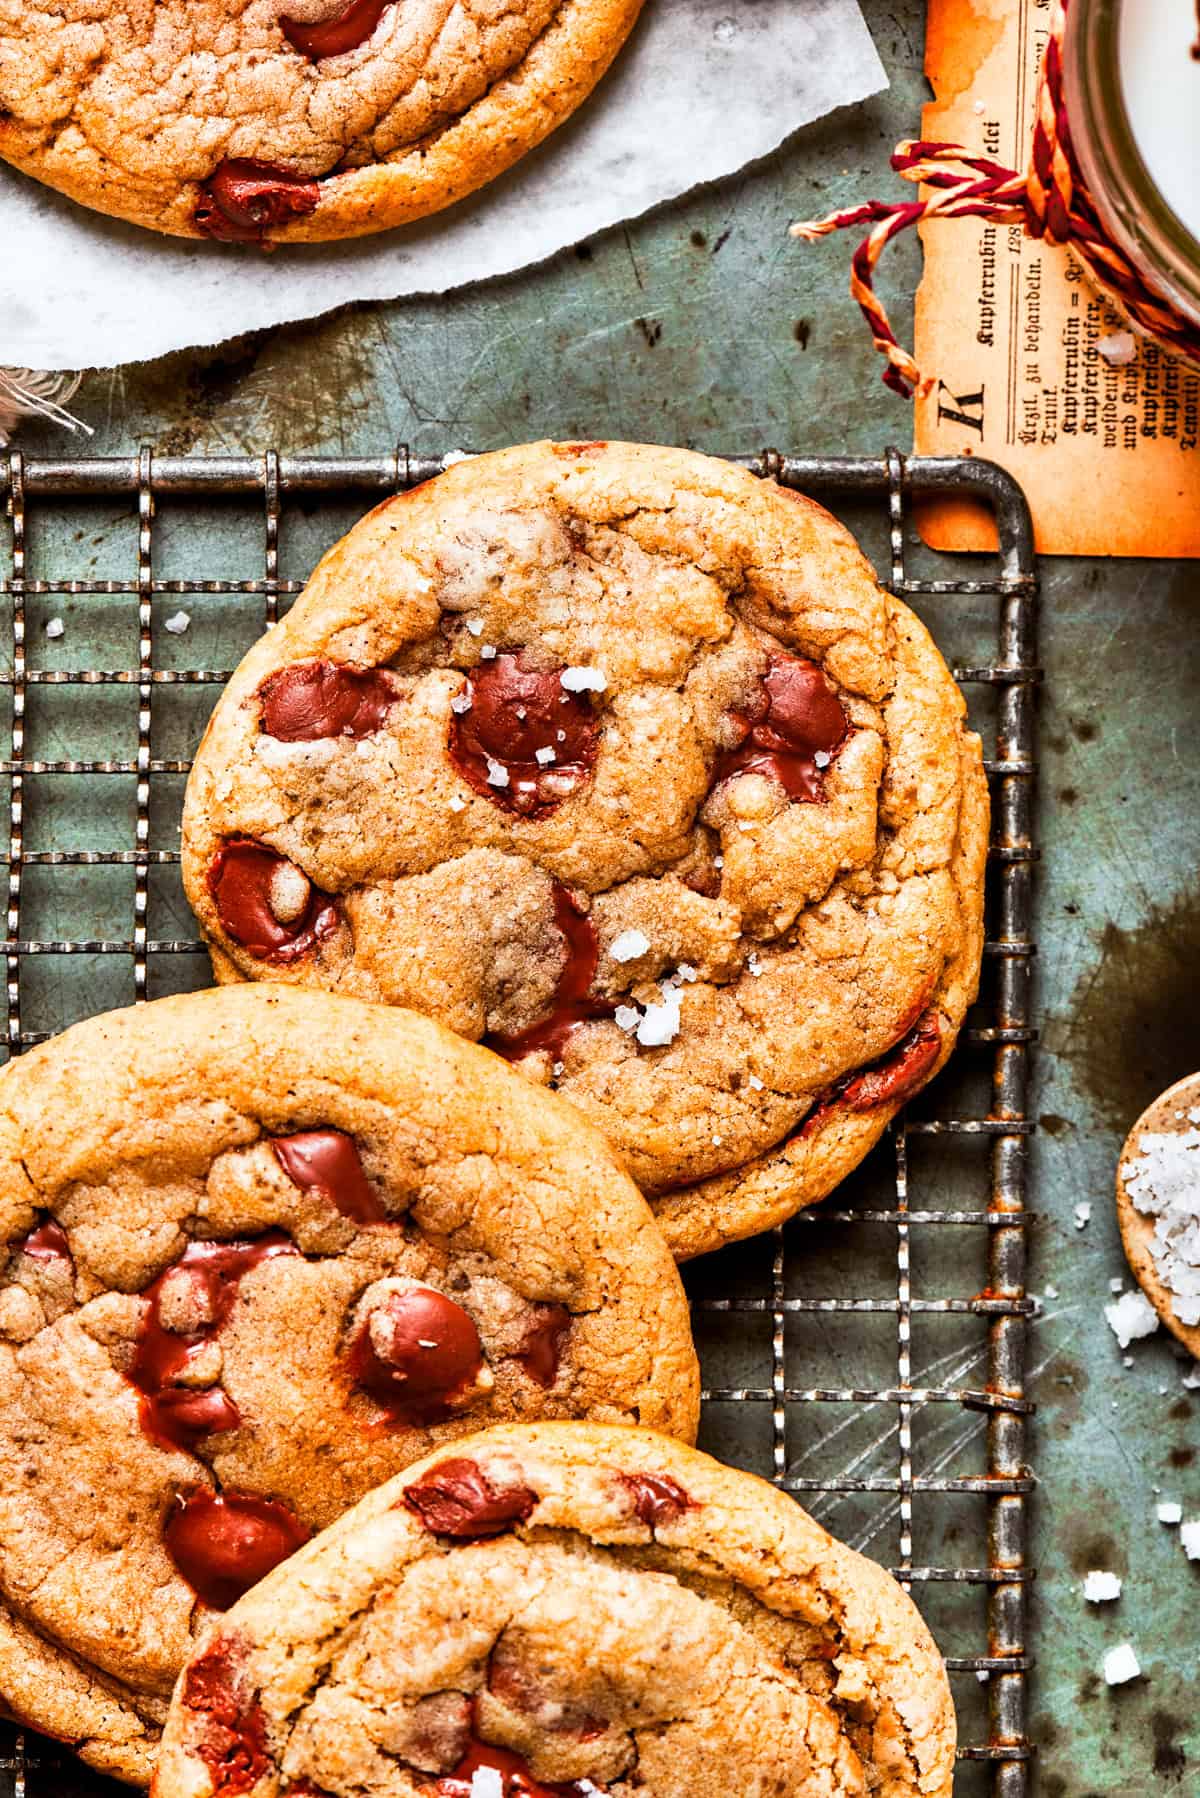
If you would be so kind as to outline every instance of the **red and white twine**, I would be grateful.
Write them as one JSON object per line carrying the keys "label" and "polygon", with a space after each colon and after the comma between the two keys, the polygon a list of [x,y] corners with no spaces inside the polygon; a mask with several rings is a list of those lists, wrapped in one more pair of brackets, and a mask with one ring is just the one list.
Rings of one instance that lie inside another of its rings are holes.
{"label": "red and white twine", "polygon": [[1152,287],[1136,265],[1113,242],[1100,219],[1074,153],[1064,99],[1063,60],[1068,0],[1054,0],[1048,41],[1040,73],[1030,164],[1026,174],[974,153],[960,144],[909,140],[898,145],[890,164],[904,179],[934,190],[921,200],[893,203],[873,201],[791,226],[792,235],[811,242],[841,229],[868,223],[873,227],[852,258],[850,289],[887,364],[882,380],[895,391],[908,398],[927,385],[913,356],[899,344],[873,281],[883,249],[901,232],[932,218],[978,217],[996,223],[1021,225],[1029,236],[1069,247],[1101,287],[1114,296],[1133,323],[1180,355],[1200,366],[1200,330]]}

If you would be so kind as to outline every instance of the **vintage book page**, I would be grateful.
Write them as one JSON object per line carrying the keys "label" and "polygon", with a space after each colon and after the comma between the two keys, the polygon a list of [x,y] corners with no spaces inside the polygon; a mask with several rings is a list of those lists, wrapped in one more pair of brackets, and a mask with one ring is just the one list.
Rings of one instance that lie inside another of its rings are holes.
{"label": "vintage book page", "polygon": [[[930,222],[923,230],[925,273],[918,295],[914,351],[933,389],[915,404],[915,450],[923,454],[975,453],[992,459],[1013,473],[1029,496],[1042,553],[1200,557],[1200,374],[1140,338],[1133,363],[1112,366],[1096,345],[1127,326],[1093,291],[1067,253],[1029,238],[1018,228],[969,220]],[[924,109],[923,137],[961,143],[1022,171],[1027,165],[1038,71],[1049,19],[1049,0],[929,0],[926,65],[936,98]],[[988,518],[969,505],[954,501],[923,506],[918,519],[924,538],[936,548],[967,551],[995,545]]]}

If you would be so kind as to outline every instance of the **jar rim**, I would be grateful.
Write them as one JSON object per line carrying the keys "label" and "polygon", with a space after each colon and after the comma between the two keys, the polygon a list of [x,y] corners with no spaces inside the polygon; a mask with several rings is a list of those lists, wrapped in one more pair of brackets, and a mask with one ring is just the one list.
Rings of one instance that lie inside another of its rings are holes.
{"label": "jar rim", "polygon": [[1150,285],[1194,322],[1200,324],[1200,243],[1161,194],[1138,145],[1129,116],[1120,69],[1119,36],[1121,9],[1131,0],[1073,0],[1067,10],[1064,55],[1065,100],[1073,150],[1101,220],[1116,243],[1138,265]]}

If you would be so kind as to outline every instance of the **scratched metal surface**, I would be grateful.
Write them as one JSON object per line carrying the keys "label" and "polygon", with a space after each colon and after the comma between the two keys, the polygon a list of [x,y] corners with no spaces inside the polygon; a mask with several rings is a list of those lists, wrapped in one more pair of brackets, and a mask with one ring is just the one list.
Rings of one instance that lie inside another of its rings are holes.
{"label": "scratched metal surface", "polygon": [[[1112,1165],[1125,1128],[1153,1093],[1200,1063],[1200,903],[1195,892],[1195,819],[1200,796],[1195,718],[1200,685],[1192,569],[1158,563],[1047,563],[1042,646],[1048,681],[1042,719],[1040,989],[1045,1041],[1039,1060],[1038,1228],[1030,1283],[1058,1289],[1034,1335],[1037,1458],[1034,1731],[1042,1748],[1036,1789],[1050,1798],[1200,1791],[1200,1735],[1195,1702],[1198,1569],[1154,1517],[1157,1488],[1200,1516],[1194,1397],[1165,1336],[1137,1346],[1127,1371],[1102,1316],[1111,1278],[1124,1272],[1111,1206]],[[876,364],[845,293],[842,249],[801,250],[784,236],[788,219],[886,186],[886,152],[915,126],[923,97],[921,0],[864,0],[892,85],[890,94],[805,132],[753,171],[519,277],[441,299],[352,309],[329,320],[90,379],[79,398],[100,453],[126,452],[142,441],[163,452],[280,449],[369,453],[406,440],[415,451],[440,451],[452,440],[483,448],[540,435],[604,435],[722,446],[867,453],[907,433],[905,410],[878,385]],[[1104,1647],[1128,1639],[1136,1645],[1146,1677],[1110,1693],[1097,1674]],[[1115,1569],[1126,1581],[1119,1605],[1085,1607],[1078,1584],[1089,1566]],[[93,515],[71,548],[103,575],[118,527]],[[918,266],[909,246],[892,253],[889,292],[910,293]],[[49,451],[56,439],[29,432],[27,449]],[[1079,1232],[1071,1212],[1090,1201],[1092,1220]],[[83,629],[80,611],[64,605],[68,631]]]}

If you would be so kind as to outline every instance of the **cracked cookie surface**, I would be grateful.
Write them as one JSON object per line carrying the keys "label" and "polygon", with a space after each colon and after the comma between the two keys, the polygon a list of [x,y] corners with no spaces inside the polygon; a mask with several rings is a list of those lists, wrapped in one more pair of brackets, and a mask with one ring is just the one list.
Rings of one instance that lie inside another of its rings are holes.
{"label": "cracked cookie surface", "polygon": [[362,234],[411,221],[447,206],[502,172],[556,128],[591,92],[634,24],[642,0],[345,0],[161,0],[117,7],[100,0],[66,0],[52,8],[0,0],[0,156],[84,205],[170,234],[246,242],[318,241]]}
{"label": "cracked cookie surface", "polygon": [[546,1416],[654,1423],[690,1438],[697,1422],[698,1379],[681,1282],[643,1200],[597,1134],[485,1054],[419,1016],[298,991],[251,987],[171,998],[78,1025],[0,1074],[0,1512],[0,1702],[9,1713],[72,1744],[93,1766],[145,1784],[173,1682],[203,1622],[383,1479],[488,1422]]}
{"label": "cracked cookie surface", "polygon": [[375,510],[324,558],[290,615],[249,653],[215,710],[190,778],[183,825],[184,885],[213,950],[217,979],[306,983],[424,1010],[554,1087],[601,1127],[651,1201],[680,1257],[768,1227],[825,1194],[863,1157],[899,1104],[945,1062],[979,979],[988,806],[978,738],[964,727],[963,700],[925,627],[883,589],[848,533],[815,503],[707,457],[641,445],[533,445],[474,459]]}
{"label": "cracked cookie surface", "polygon": [[882,1569],[833,1539],[782,1492],[649,1431],[571,1423],[489,1429],[391,1480],[249,1595],[203,1639],[175,1691],[155,1787],[156,1798],[321,1794],[386,1798],[729,1798],[949,1797],[956,1730],[946,1671],[915,1606]]}

